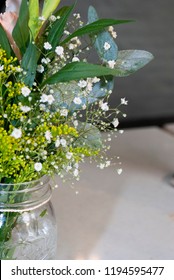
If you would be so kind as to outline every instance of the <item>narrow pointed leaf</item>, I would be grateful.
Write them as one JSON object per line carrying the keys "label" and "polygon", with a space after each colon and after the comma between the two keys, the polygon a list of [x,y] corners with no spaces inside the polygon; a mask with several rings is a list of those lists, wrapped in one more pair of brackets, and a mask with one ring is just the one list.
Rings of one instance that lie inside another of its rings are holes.
{"label": "narrow pointed leaf", "polygon": [[6,33],[0,24],[0,46],[6,51],[7,55],[7,57],[10,57],[11,52],[11,48],[7,37]]}
{"label": "narrow pointed leaf", "polygon": [[29,86],[32,86],[35,78],[37,66],[37,50],[35,45],[31,43],[30,43],[23,57],[21,65],[24,70],[26,71],[26,75],[24,79],[24,83]]}
{"label": "narrow pointed leaf", "polygon": [[12,35],[16,43],[22,54],[24,54],[24,53],[26,49],[27,44],[29,40],[29,28],[28,26],[29,14],[27,0],[23,0],[21,4],[19,15],[17,22],[12,33]]}
{"label": "narrow pointed leaf", "polygon": [[115,69],[116,69],[120,72],[120,76],[122,77],[127,76],[135,72],[143,67],[147,64],[153,59],[153,55],[150,53],[146,51],[142,50],[124,50],[118,52],[118,58],[116,62]]}
{"label": "narrow pointed leaf", "polygon": [[73,62],[68,64],[59,71],[44,81],[42,85],[43,86],[46,84],[52,84],[61,82],[65,82],[73,80],[78,80],[82,78],[94,77],[99,76],[105,76],[110,75],[114,76],[119,76],[120,74],[119,70],[106,67],[98,65],[88,63],[84,62]]}
{"label": "narrow pointed leaf", "polygon": [[64,8],[64,12],[60,18],[61,19],[57,19],[53,25],[48,35],[48,41],[52,46],[53,50],[55,49],[57,45],[58,45],[63,33],[64,29],[65,26],[70,14],[72,11],[74,7],[74,5],[70,7],[65,8],[67,9],[65,10]]}
{"label": "narrow pointed leaf", "polygon": [[41,21],[39,19],[39,0],[29,0],[29,27],[33,38],[36,38],[37,35],[40,27],[41,25]]}
{"label": "narrow pointed leaf", "polygon": [[60,0],[45,0],[44,3],[42,12],[42,16],[46,19],[48,19],[49,16],[55,11],[58,6],[60,2]]}
{"label": "narrow pointed leaf", "polygon": [[122,24],[130,22],[132,22],[132,20],[123,20],[105,19],[100,19],[92,23],[88,24],[74,32],[70,35],[61,43],[62,45],[66,43],[73,38],[77,36],[81,36],[87,34],[94,33],[98,32],[102,30],[106,27],[113,25]]}

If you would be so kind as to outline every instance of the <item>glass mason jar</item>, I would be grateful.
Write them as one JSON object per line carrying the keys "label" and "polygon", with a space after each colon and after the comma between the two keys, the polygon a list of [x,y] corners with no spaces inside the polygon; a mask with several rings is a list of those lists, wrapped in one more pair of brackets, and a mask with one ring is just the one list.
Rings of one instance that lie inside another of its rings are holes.
{"label": "glass mason jar", "polygon": [[53,209],[50,200],[52,191],[49,178],[45,176],[39,180],[17,184],[0,184],[0,259],[23,260],[34,260],[55,259],[56,255],[57,233],[56,222]]}

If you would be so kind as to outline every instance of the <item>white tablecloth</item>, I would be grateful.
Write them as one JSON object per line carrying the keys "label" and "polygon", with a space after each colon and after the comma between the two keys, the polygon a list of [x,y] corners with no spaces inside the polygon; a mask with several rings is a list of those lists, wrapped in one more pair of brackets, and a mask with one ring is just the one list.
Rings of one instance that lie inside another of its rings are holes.
{"label": "white tablecloth", "polygon": [[95,164],[85,163],[82,167],[81,181],[75,184],[74,189],[67,183],[63,184],[59,182],[59,188],[54,191],[52,199],[57,219],[58,229],[58,248],[57,259],[123,259],[174,259],[174,188],[166,180],[174,171],[174,136],[158,128],[145,128],[141,129],[131,129],[127,130],[121,135],[117,134],[117,138],[113,137],[112,146],[109,152],[110,156],[119,156],[122,163],[123,173],[117,176],[116,169],[119,165],[119,161],[115,160],[117,166],[112,166],[105,170],[101,170],[95,167]]}

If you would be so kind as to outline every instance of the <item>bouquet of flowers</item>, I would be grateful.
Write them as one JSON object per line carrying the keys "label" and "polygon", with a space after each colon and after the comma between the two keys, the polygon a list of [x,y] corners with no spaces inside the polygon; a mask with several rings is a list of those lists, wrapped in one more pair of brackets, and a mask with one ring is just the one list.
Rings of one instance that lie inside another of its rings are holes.
{"label": "bouquet of flowers", "polygon": [[[134,50],[119,50],[115,41],[117,35],[112,26],[129,22],[131,20],[99,19],[95,8],[90,6],[88,12],[88,23],[82,22],[79,14],[74,12],[75,5],[59,7],[60,0],[44,0],[41,6],[38,0],[17,0],[18,5],[11,12],[10,9],[15,1],[6,1],[7,11],[0,15],[0,184],[28,182],[39,178],[45,175],[52,175],[57,174],[63,178],[67,173],[78,179],[79,175],[79,163],[84,161],[85,157],[91,157],[99,160],[98,167],[103,168],[109,166],[111,162],[103,155],[108,148],[106,143],[102,141],[101,132],[109,129],[117,130],[121,104],[128,104],[124,97],[115,109],[109,108],[108,101],[114,85],[114,77],[122,77],[130,75],[147,64],[153,58],[152,54],[146,51]],[[88,59],[92,47],[98,56],[98,64],[91,63]]]}

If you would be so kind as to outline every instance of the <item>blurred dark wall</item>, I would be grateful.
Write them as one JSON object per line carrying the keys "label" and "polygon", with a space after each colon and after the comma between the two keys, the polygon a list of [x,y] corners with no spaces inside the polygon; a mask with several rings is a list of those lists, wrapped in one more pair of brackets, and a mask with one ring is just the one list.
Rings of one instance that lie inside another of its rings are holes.
{"label": "blurred dark wall", "polygon": [[[117,42],[120,50],[125,49],[142,49],[147,50],[153,53],[155,58],[150,64],[133,75],[125,78],[115,78],[115,89],[110,102],[115,106],[119,103],[121,97],[126,97],[130,104],[124,108],[128,118],[123,119],[121,123],[122,127],[152,125],[161,125],[165,123],[174,121],[174,81],[173,77],[174,69],[174,26],[173,21],[174,1],[170,0],[147,0],[145,1],[139,0],[78,0],[77,2],[76,11],[80,12],[83,20],[86,21],[87,15],[87,10],[89,5],[93,5],[97,10],[100,17],[106,17],[121,19],[136,19],[135,23],[117,26],[116,30],[118,35]],[[62,0],[62,5],[71,5],[75,0]],[[1,5],[5,2],[1,0]]]}

